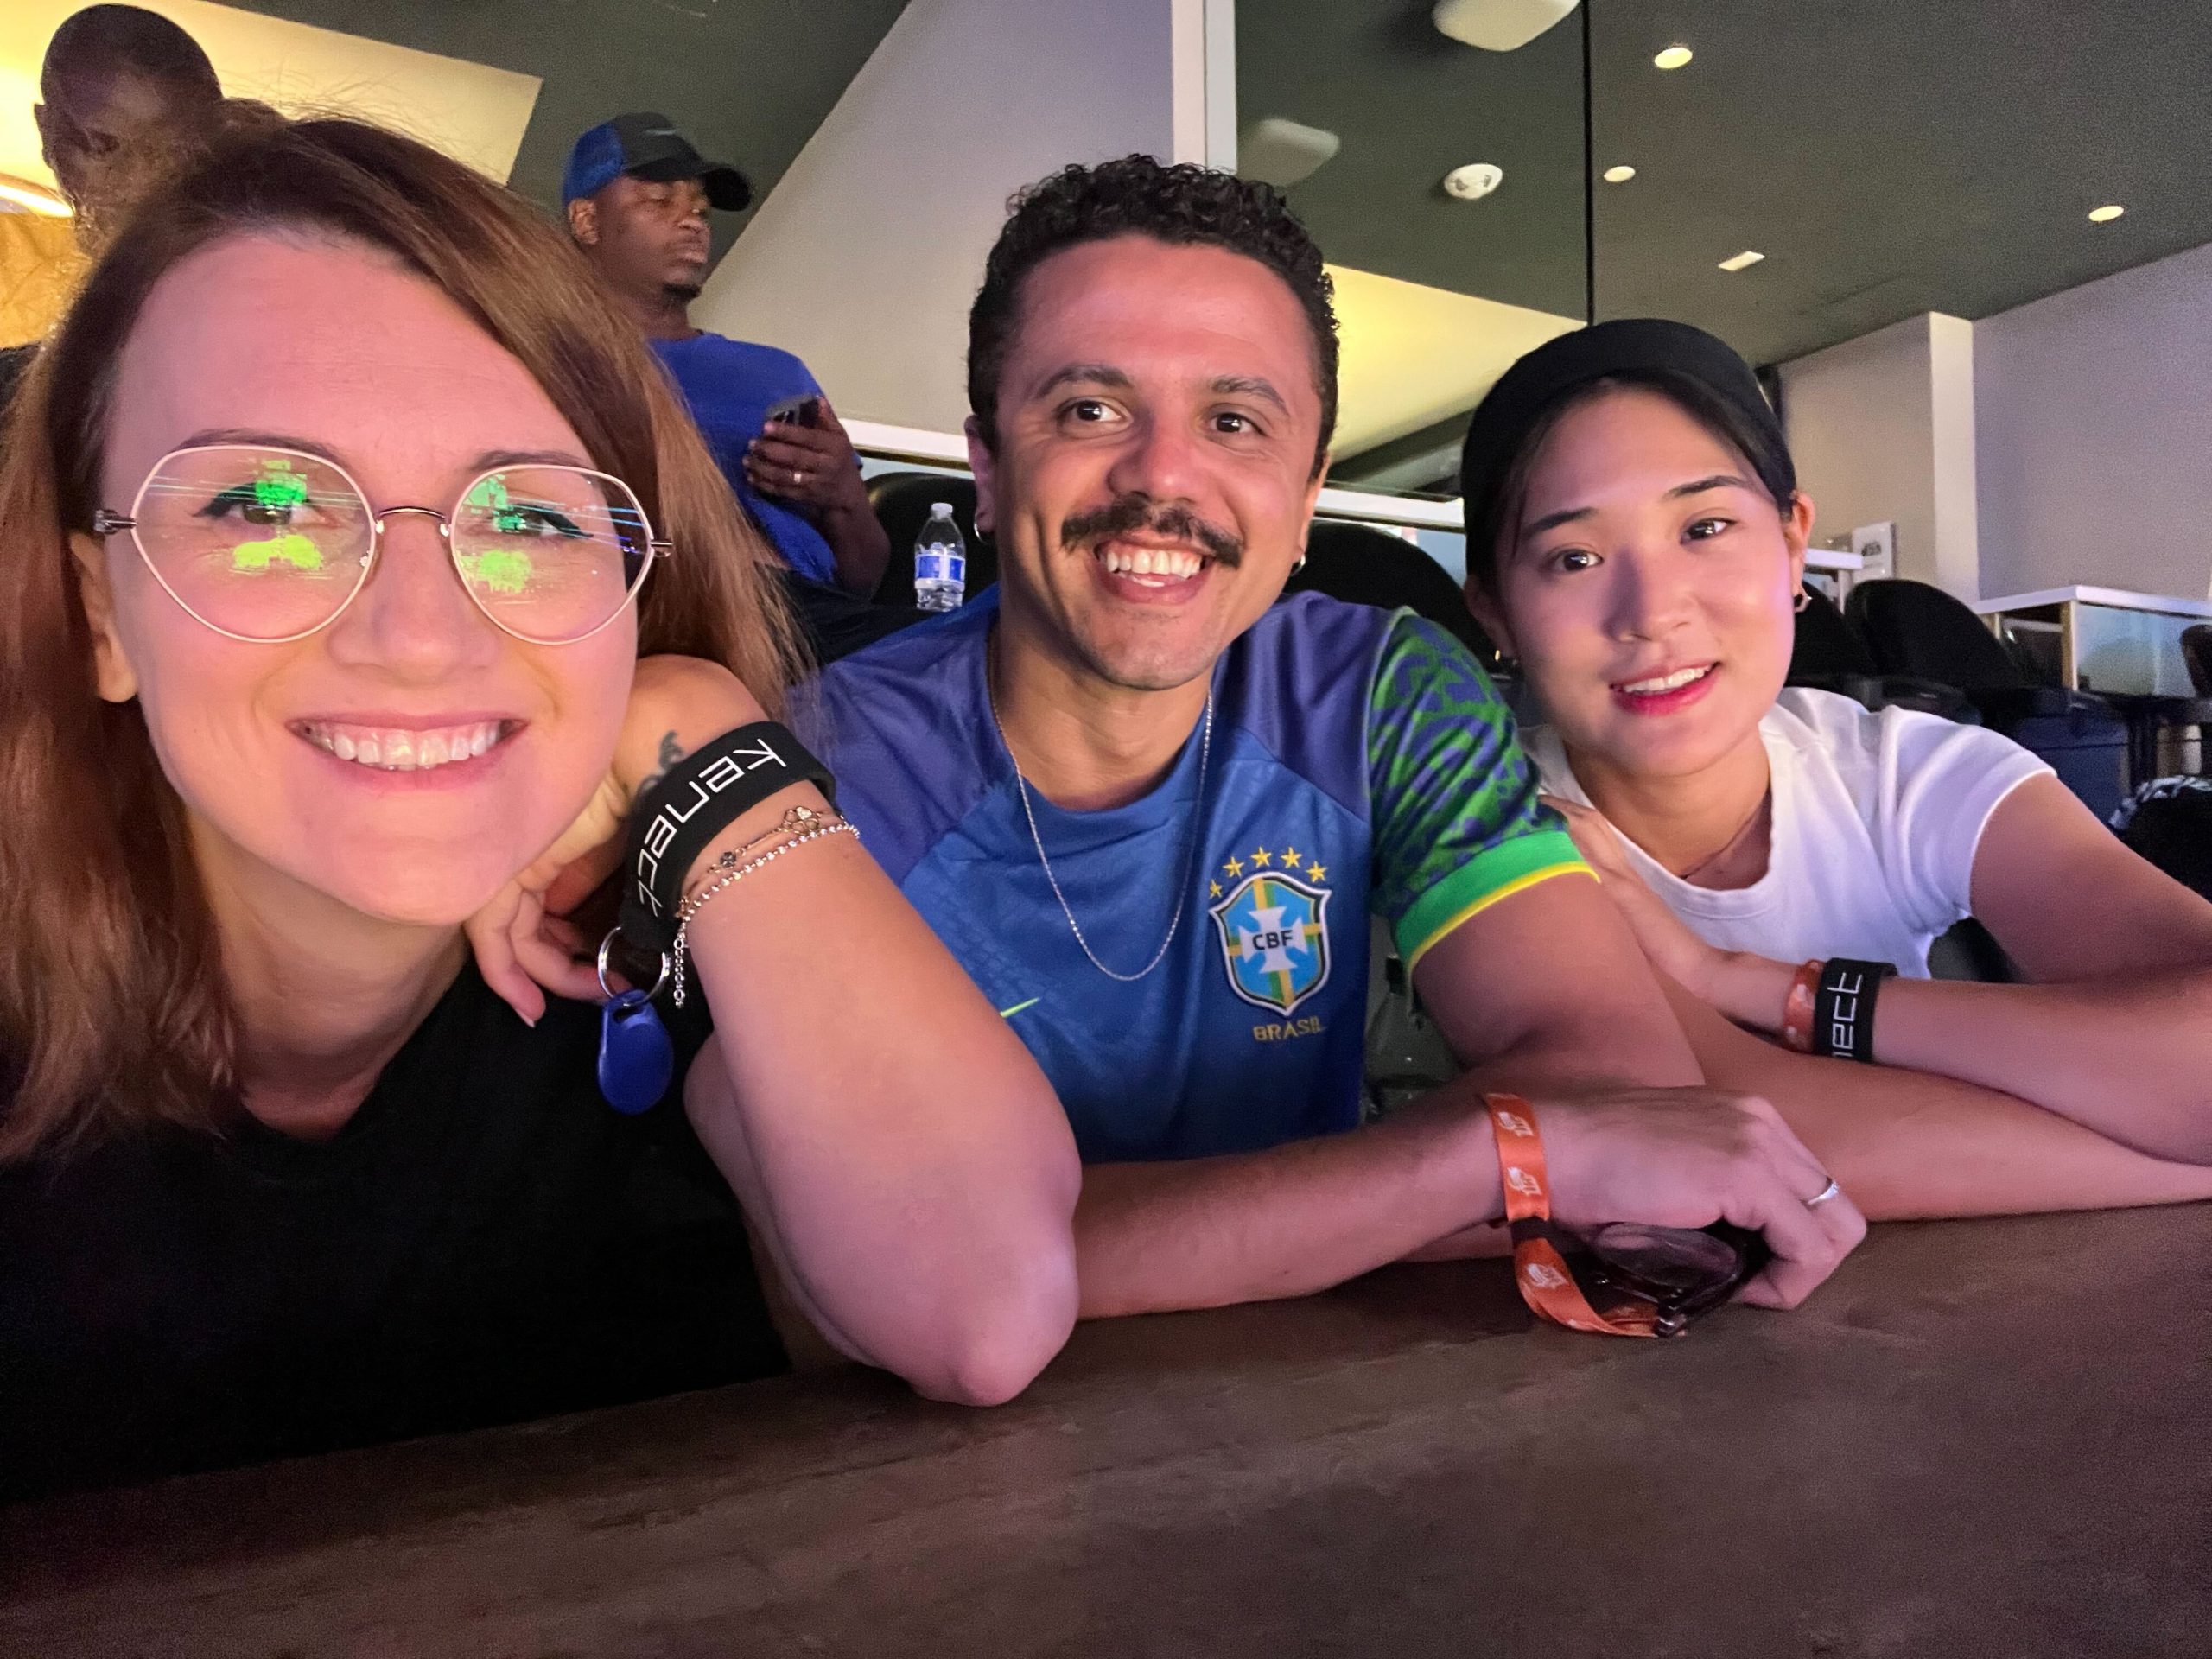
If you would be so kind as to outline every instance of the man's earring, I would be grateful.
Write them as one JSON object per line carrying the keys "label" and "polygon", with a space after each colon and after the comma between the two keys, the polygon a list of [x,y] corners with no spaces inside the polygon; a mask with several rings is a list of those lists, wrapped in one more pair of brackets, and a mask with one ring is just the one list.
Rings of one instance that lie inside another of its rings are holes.
{"label": "man's earring", "polygon": [[1291,568],[1291,574],[1294,575],[1302,570],[1307,563],[1307,556],[1305,552],[1301,551],[1295,559]]}
{"label": "man's earring", "polygon": [[1810,591],[1802,587],[1797,592],[1795,598],[1794,609],[1796,613],[1802,613],[1807,610],[1811,603],[1812,596]]}

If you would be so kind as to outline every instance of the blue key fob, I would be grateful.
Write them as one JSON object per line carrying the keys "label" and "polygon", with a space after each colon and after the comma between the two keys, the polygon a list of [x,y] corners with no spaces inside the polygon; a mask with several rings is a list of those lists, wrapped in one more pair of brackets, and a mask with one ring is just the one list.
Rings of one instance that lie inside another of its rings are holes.
{"label": "blue key fob", "polygon": [[629,1116],[643,1113],[656,1105],[667,1091],[675,1068],[672,1041],[645,991],[632,989],[614,997],[603,1006],[601,1034],[597,1066],[600,1088],[605,1099],[616,1110]]}

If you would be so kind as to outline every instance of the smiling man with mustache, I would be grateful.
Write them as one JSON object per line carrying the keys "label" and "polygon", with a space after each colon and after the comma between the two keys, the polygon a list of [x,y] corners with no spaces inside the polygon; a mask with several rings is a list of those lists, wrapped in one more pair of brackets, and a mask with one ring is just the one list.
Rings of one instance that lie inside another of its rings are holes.
{"label": "smiling man with mustache", "polygon": [[[1497,1248],[1503,1196],[1484,1089],[1528,1094],[1543,1128],[1554,1216],[1570,1227],[1623,1219],[1694,1228],[1723,1217],[1764,1232],[1777,1258],[1748,1294],[1773,1306],[1796,1303],[1856,1243],[1864,1223],[1765,1103],[1708,1090],[1651,972],[1536,788],[1503,705],[1465,649],[1423,620],[1305,594],[1279,602],[1324,481],[1336,408],[1337,331],[1319,251],[1270,188],[1138,156],[1059,174],[1018,196],[970,315],[969,451],[1002,574],[996,592],[836,664],[817,683],[808,721],[871,849],[1046,1069],[1088,1166],[1076,1225],[1084,1313],[1096,1315],[1303,1294],[1402,1256]],[[1382,919],[1466,1077],[1360,1128],[1370,912]]]}

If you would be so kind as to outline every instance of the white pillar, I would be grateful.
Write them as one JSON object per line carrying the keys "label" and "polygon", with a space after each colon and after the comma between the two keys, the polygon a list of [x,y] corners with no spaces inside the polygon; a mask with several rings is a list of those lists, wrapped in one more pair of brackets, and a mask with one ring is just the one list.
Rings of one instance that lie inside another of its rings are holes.
{"label": "white pillar", "polygon": [[1783,409],[1802,485],[1818,509],[1817,538],[1845,534],[1861,525],[1891,520],[1897,526],[1895,575],[1931,583],[1969,601],[1980,597],[1975,450],[1974,324],[1955,317],[1931,312],[1782,365]]}
{"label": "white pillar", "polygon": [[1974,324],[1945,314],[1930,314],[1931,461],[1936,583],[1969,602],[1982,596],[1979,543],[1977,433],[1975,413]]}
{"label": "white pillar", "polygon": [[1208,160],[1235,131],[1232,0],[912,0],[709,278],[692,317],[700,327],[791,349],[807,361],[843,415],[944,431],[957,430],[965,416],[966,315],[1011,192],[1063,166],[1140,151],[1169,159]]}

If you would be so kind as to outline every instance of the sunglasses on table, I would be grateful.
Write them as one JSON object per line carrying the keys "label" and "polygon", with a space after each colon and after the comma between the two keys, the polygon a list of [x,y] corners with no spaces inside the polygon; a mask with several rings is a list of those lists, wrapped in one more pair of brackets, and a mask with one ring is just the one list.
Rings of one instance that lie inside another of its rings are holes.
{"label": "sunglasses on table", "polygon": [[1547,1221],[1529,1218],[1510,1224],[1516,1247],[1538,1238],[1549,1244],[1600,1326],[1618,1334],[1663,1337],[1681,1336],[1697,1317],[1722,1305],[1772,1261],[1771,1251],[1759,1234],[1722,1222],[1700,1229],[1661,1227],[1636,1223],[1611,1223],[1585,1236],[1573,1235]]}
{"label": "sunglasses on table", "polygon": [[277,644],[304,639],[334,622],[368,582],[390,515],[415,514],[434,518],[466,593],[490,621],[516,639],[537,645],[575,643],[608,626],[633,599],[655,561],[672,554],[672,543],[656,539],[638,497],[620,478],[584,467],[537,461],[492,467],[468,481],[447,512],[418,505],[372,506],[359,483],[334,461],[306,452],[263,445],[213,444],[178,448],[162,458],[146,477],[126,514],[98,509],[92,527],[102,537],[128,531],[149,571],[184,611],[215,632],[241,641]]}

